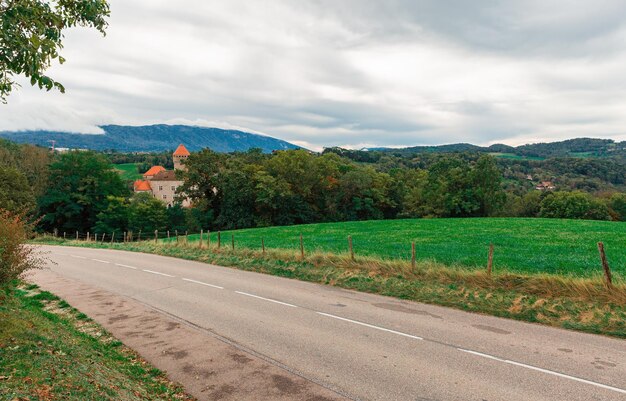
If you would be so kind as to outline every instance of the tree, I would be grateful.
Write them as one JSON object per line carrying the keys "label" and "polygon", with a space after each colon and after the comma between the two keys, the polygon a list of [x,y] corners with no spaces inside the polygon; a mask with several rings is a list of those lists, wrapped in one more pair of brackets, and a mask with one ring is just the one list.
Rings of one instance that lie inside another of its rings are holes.
{"label": "tree", "polygon": [[424,189],[423,196],[425,203],[425,211],[427,215],[442,217],[465,217],[477,215],[480,205],[475,196],[472,186],[472,182],[469,163],[457,157],[449,157],[441,159],[437,162],[429,169],[428,176]]}
{"label": "tree", "polygon": [[64,30],[71,27],[82,26],[94,28],[104,34],[107,26],[106,19],[110,13],[108,3],[104,0],[0,0],[0,101],[6,103],[6,98],[17,84],[13,78],[21,74],[29,78],[31,85],[36,85],[49,91],[54,88],[64,92],[63,85],[44,74],[55,58],[62,64],[65,60],[58,52],[63,48]]}
{"label": "tree", "polygon": [[501,185],[502,173],[497,166],[495,158],[489,155],[482,155],[478,160],[472,171],[471,178],[473,184],[474,194],[478,202],[478,207],[477,214],[482,217],[491,216],[502,207],[506,199],[506,195]]}
{"label": "tree", "polygon": [[93,233],[106,234],[110,234],[115,233],[118,235],[128,230],[130,206],[126,198],[122,197],[110,196],[107,199],[108,206],[97,215],[97,221],[93,229]]}
{"label": "tree", "polygon": [[163,231],[166,229],[167,217],[167,212],[165,204],[148,193],[135,193],[130,201],[129,218],[129,230],[136,232],[151,233],[156,230]]}
{"label": "tree", "polygon": [[540,217],[557,218],[581,219],[600,220],[610,220],[610,216],[608,208],[605,204],[586,193],[575,191],[577,192],[555,192],[548,195],[541,201]]}
{"label": "tree", "polygon": [[228,156],[223,154],[217,153],[209,149],[204,149],[200,152],[191,154],[185,162],[186,171],[178,172],[185,181],[178,189],[178,193],[184,193],[194,204],[202,202],[207,209],[218,209],[221,195],[222,175],[225,169],[224,165]]}
{"label": "tree", "polygon": [[32,189],[25,176],[20,172],[14,168],[0,168],[0,209],[4,209],[11,212],[29,212],[35,207],[35,200]]}
{"label": "tree", "polygon": [[616,218],[621,221],[626,221],[626,194],[622,193],[616,193],[611,196],[609,201],[609,205]]}
{"label": "tree", "polygon": [[75,151],[62,154],[55,162],[50,165],[50,183],[48,189],[38,201],[39,214],[43,216],[40,225],[45,230],[50,231],[56,228],[60,231],[72,232],[77,231],[85,232],[91,230],[98,220],[97,216],[107,208],[109,196],[120,197],[127,195],[128,191],[118,174],[104,156],[91,152]]}
{"label": "tree", "polygon": [[184,232],[187,228],[186,214],[184,209],[180,203],[174,203],[171,207],[167,208],[166,214],[167,216],[167,228],[169,231],[176,232],[174,231]]}

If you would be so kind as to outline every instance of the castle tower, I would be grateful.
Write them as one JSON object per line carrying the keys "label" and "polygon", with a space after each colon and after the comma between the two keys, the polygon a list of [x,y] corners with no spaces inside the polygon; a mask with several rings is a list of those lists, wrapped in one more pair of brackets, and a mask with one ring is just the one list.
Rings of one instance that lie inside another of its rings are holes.
{"label": "castle tower", "polygon": [[173,154],[174,169],[177,170],[181,170],[186,171],[186,167],[184,163],[190,154],[190,153],[183,144],[180,144]]}

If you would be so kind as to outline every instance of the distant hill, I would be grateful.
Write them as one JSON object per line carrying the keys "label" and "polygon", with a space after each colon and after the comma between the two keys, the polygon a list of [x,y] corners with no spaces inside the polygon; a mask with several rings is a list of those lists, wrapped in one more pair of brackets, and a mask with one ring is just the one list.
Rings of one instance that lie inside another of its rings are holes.
{"label": "distant hill", "polygon": [[483,147],[464,143],[434,146],[419,146],[403,148],[370,148],[365,150],[407,156],[423,153],[477,152],[491,153],[497,156],[507,157],[516,156],[522,158],[576,157],[597,157],[626,156],[626,141],[618,142],[608,139],[578,138],[557,142],[528,144],[515,147],[502,144],[495,144],[488,147]]}
{"label": "distant hill", "polygon": [[191,151],[196,151],[207,147],[218,152],[245,151],[252,148],[259,148],[268,153],[275,150],[294,149],[299,147],[285,141],[266,136],[234,130],[177,125],[124,126],[114,125],[105,125],[100,127],[106,132],[102,134],[82,134],[42,130],[34,131],[0,132],[0,137],[19,143],[29,143],[42,146],[50,146],[49,140],[55,140],[57,148],[89,149],[98,151],[113,150],[124,152],[157,152],[175,149],[181,142]]}

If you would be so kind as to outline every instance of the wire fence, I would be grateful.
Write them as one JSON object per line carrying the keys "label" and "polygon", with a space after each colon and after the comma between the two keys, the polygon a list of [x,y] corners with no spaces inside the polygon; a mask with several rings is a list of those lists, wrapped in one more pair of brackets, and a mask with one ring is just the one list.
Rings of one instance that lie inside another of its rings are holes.
{"label": "wire fence", "polygon": [[[137,243],[141,242],[145,243],[150,242],[174,245],[191,245],[203,249],[219,249],[223,248],[235,250],[235,236],[232,232],[229,236],[222,235],[221,231],[213,232],[201,230],[197,232],[181,231],[176,230],[170,231],[162,231],[144,232],[140,230],[136,232],[130,231],[105,233],[99,232],[90,232],[82,233],[78,231],[72,232],[62,232],[55,230],[51,233],[43,235],[60,239],[109,244]],[[603,242],[598,242],[597,247],[599,255],[599,264],[602,269],[604,285],[609,289],[614,288],[613,277],[607,258]],[[493,264],[495,248],[492,242],[486,250],[486,274],[491,276],[493,269]],[[355,250],[353,245],[352,236],[347,235],[347,253],[352,262],[356,262]],[[411,242],[411,254],[410,263],[412,268],[416,268],[416,242]],[[305,260],[305,247],[302,233],[299,237],[299,252],[301,260]],[[262,254],[266,256],[266,245],[265,240],[262,236],[259,242]],[[189,235],[194,236],[190,242]],[[213,243],[210,235],[214,235]]]}

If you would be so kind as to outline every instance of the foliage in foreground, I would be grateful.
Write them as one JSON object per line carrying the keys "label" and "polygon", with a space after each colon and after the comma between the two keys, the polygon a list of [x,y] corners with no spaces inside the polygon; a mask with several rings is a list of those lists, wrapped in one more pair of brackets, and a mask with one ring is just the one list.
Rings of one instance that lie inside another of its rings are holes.
{"label": "foliage in foreground", "polygon": [[36,251],[32,246],[26,243],[30,237],[32,232],[32,225],[25,221],[23,217],[4,210],[0,209],[0,287],[8,283],[21,277],[24,272],[31,269],[35,269],[43,267],[45,261]]}
{"label": "foliage in foreground", "polygon": [[324,284],[422,302],[447,306],[469,311],[587,332],[626,338],[626,284],[618,283],[612,291],[607,290],[600,279],[574,278],[543,274],[522,274],[504,273],[488,276],[483,271],[467,270],[459,266],[450,268],[431,261],[418,262],[414,269],[408,261],[393,261],[367,257],[358,257],[353,262],[348,255],[336,255],[318,252],[307,253],[302,260],[298,252],[282,250],[266,250],[265,255],[260,250],[220,248],[200,249],[197,244],[163,245],[148,241],[128,244],[107,244],[49,239],[49,243],[77,246],[107,248],[150,253],[198,261]]}
{"label": "foliage in foreground", "polygon": [[34,285],[18,289],[11,287],[0,293],[0,399],[13,400],[68,400],[72,401],[93,400],[191,400],[179,387],[169,382],[161,372],[151,367],[131,350],[123,346],[99,326],[52,294],[38,291]]}
{"label": "foliage in foreground", "polygon": [[37,0],[0,0],[0,46],[2,53],[0,60],[0,102],[6,102],[6,98],[17,84],[14,80],[16,76],[23,75],[29,78],[31,85],[48,90],[55,88],[64,93],[64,88],[62,84],[44,74],[55,58],[62,64],[65,60],[58,52],[63,46],[64,30],[77,26],[93,27],[104,34],[107,24],[106,19],[109,15],[109,4],[104,0],[55,0],[51,1]]}

